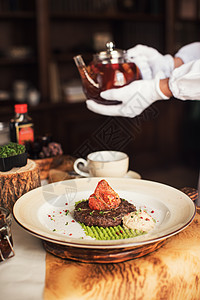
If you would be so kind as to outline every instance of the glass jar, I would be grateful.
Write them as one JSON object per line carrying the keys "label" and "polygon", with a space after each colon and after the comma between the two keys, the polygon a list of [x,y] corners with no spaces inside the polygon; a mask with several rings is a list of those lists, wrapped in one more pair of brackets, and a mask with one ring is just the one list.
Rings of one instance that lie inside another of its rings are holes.
{"label": "glass jar", "polygon": [[13,242],[12,238],[11,229],[12,216],[9,210],[5,208],[1,207],[0,208],[0,262],[5,260],[5,259],[13,257],[15,255],[13,247]]}
{"label": "glass jar", "polygon": [[10,136],[9,127],[9,123],[7,122],[0,122],[0,146],[7,144],[10,142]]}

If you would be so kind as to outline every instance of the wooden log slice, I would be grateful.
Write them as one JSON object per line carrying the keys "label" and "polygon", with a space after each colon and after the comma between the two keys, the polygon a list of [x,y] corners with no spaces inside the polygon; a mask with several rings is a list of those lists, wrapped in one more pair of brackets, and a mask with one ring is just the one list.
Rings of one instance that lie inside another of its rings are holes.
{"label": "wooden log slice", "polygon": [[24,166],[20,168],[14,168],[9,171],[5,172],[0,172],[0,206],[7,208],[12,212],[13,207],[18,198],[29,191],[40,186],[41,186],[40,176],[39,169],[36,163],[28,158],[27,164]]}

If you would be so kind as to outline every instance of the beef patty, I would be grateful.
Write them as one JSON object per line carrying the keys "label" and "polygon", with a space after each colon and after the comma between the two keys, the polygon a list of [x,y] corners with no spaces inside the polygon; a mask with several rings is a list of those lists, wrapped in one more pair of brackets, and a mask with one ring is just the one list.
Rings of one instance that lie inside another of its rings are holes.
{"label": "beef patty", "polygon": [[87,201],[83,201],[77,204],[74,211],[74,217],[78,222],[83,223],[88,226],[91,226],[108,227],[120,225],[122,222],[122,218],[126,215],[131,212],[136,211],[136,207],[132,204],[127,201],[128,200],[121,199],[121,203],[118,207],[114,209],[101,211],[97,210],[91,210],[88,204],[88,199]]}

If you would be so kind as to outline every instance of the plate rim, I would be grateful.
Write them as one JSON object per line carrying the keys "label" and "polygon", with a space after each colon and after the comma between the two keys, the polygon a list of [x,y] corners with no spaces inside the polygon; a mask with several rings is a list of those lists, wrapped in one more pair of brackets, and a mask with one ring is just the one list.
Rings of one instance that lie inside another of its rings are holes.
{"label": "plate rim", "polygon": [[[189,200],[188,201],[192,203],[194,208],[193,213],[191,213],[190,219],[179,228],[169,233],[159,237],[151,239],[140,241],[135,241],[136,238],[122,239],[109,241],[105,240],[106,241],[102,241],[95,240],[93,244],[89,243],[84,243],[87,241],[75,238],[68,237],[69,241],[63,240],[58,236],[54,238],[49,236],[43,235],[41,233],[35,232],[29,228],[23,225],[19,220],[20,218],[16,216],[16,209],[20,204],[21,199],[29,193],[33,192],[44,187],[42,186],[30,191],[19,198],[15,203],[13,209],[13,216],[15,220],[24,230],[37,237],[43,240],[51,242],[56,244],[68,246],[81,248],[96,249],[110,249],[138,247],[141,246],[154,243],[168,238],[179,233],[180,232],[190,225],[194,218],[196,213],[196,207],[194,203],[188,195],[177,189],[171,186],[161,183],[154,181],[140,179],[139,181],[143,183],[157,184],[168,188],[174,190],[182,195]],[[61,181],[55,183],[51,183],[45,186],[46,187],[49,185],[59,185],[64,182],[75,181],[84,181],[89,180],[86,178],[76,178],[78,179],[73,179]],[[93,177],[89,179],[100,181],[98,180],[104,179],[108,181],[111,180],[116,180],[121,178],[112,178],[114,177],[107,178],[97,177]],[[128,178],[123,178],[123,180],[128,181],[133,181],[138,182],[138,179]],[[100,242],[100,244],[97,243]]]}

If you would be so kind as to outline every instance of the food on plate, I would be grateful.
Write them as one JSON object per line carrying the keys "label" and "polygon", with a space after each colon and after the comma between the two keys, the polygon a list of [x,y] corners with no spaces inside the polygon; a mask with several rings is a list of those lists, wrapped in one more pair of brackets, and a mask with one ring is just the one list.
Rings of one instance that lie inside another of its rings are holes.
{"label": "food on plate", "polygon": [[107,210],[116,208],[120,205],[121,201],[120,197],[119,196],[109,185],[105,180],[101,180],[98,184],[94,192],[89,198],[89,205],[90,209],[97,210]]}
{"label": "food on plate", "polygon": [[141,231],[137,230],[133,230],[127,229],[124,227],[120,225],[112,227],[106,227],[106,228],[95,226],[89,227],[91,226],[87,226],[82,223],[82,227],[84,230],[86,235],[96,239],[97,240],[114,240],[121,239],[132,238],[141,235],[145,234],[146,232],[142,230]]}
{"label": "food on plate", "polygon": [[145,234],[154,228],[155,224],[155,220],[148,214],[146,210],[136,210],[136,208],[133,204],[126,200],[119,197],[119,196],[110,186],[106,180],[101,180],[97,185],[94,192],[90,196],[88,200],[84,200],[80,201],[75,204],[74,217],[81,225],[84,230],[86,235],[99,240],[105,240],[122,239],[134,237],[140,235]]}
{"label": "food on plate", "polygon": [[100,226],[104,227],[115,226],[121,224],[123,216],[131,212],[136,210],[134,205],[125,200],[122,201],[119,196],[109,185],[106,180],[101,180],[98,184],[93,194],[89,198],[89,200],[83,201],[79,203],[75,206],[74,216],[77,221],[83,223],[88,226]]}
{"label": "food on plate", "polygon": [[122,222],[123,220],[123,226],[128,229],[137,230],[142,230],[146,232],[148,232],[154,228],[155,224],[155,220],[145,211],[140,209],[140,210],[132,212],[127,215],[123,217]]}
{"label": "food on plate", "polygon": [[74,216],[77,222],[83,223],[88,226],[99,226],[103,227],[116,226],[122,223],[122,218],[129,213],[136,210],[135,206],[127,201],[122,199],[120,204],[117,208],[106,210],[95,210],[90,208],[89,206],[89,202],[88,200],[78,203],[75,207]]}

